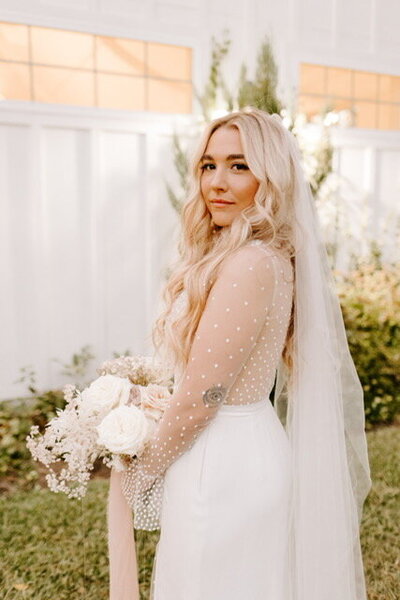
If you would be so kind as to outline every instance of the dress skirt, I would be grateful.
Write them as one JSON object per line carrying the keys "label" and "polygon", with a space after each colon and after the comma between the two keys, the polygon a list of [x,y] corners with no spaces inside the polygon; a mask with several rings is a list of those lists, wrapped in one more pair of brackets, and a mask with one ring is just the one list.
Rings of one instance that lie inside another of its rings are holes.
{"label": "dress skirt", "polygon": [[270,400],[264,399],[253,404],[241,405],[222,405],[210,424],[201,432],[191,448],[170,465],[165,474],[160,526],[161,530],[153,565],[150,600],[289,600],[289,558],[290,502],[292,481],[289,440]]}

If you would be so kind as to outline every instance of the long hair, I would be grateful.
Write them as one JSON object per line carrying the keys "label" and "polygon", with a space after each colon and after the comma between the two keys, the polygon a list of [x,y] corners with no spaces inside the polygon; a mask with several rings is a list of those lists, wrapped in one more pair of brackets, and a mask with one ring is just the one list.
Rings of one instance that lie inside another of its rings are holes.
{"label": "long hair", "polygon": [[[163,359],[173,367],[183,368],[187,364],[191,345],[211,287],[225,258],[252,239],[262,240],[277,251],[289,256],[294,268],[294,252],[293,159],[287,137],[287,133],[278,116],[250,107],[226,115],[211,122],[205,129],[190,161],[188,198],[182,209],[180,239],[178,245],[178,258],[174,265],[162,293],[165,309],[155,322],[152,332],[153,343],[157,354],[163,353]],[[253,203],[238,214],[229,226],[216,226],[201,194],[200,183],[201,170],[200,163],[212,133],[221,127],[236,127],[239,132],[246,162],[259,184]],[[291,369],[293,336],[294,300],[282,357],[286,365]],[[172,310],[175,300],[184,289],[187,294],[187,307],[175,320]]]}

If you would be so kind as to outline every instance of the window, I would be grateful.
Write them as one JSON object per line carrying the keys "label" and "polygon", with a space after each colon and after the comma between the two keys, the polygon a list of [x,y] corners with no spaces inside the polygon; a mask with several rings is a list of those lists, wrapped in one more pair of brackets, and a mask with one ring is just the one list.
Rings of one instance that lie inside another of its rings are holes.
{"label": "window", "polygon": [[336,110],[349,109],[353,116],[353,126],[361,128],[388,129],[396,130],[400,129],[400,76],[390,75],[364,71],[303,63],[300,67],[299,110],[311,117],[327,109]]}
{"label": "window", "polygon": [[0,22],[0,99],[12,99],[141,111],[156,111],[168,113],[192,113],[192,52],[190,48],[146,41],[97,35],[51,28]]}

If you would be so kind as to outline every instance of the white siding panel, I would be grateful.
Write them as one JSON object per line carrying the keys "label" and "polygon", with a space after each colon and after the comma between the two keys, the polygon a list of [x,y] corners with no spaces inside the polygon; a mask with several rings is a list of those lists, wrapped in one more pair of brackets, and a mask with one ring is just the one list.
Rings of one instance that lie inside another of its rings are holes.
{"label": "white siding panel", "polygon": [[368,52],[371,41],[371,12],[372,0],[353,0],[349,2],[348,0],[337,0],[336,5],[337,39],[338,46],[344,43],[351,48],[356,47],[357,53]]}
{"label": "white siding panel", "polygon": [[302,42],[306,45],[319,46],[323,48],[330,45],[331,41],[331,36],[333,25],[333,0],[326,0],[322,2],[318,0],[302,0],[298,3],[294,3],[297,9],[297,17],[300,28],[300,35]]}
{"label": "white siding panel", "polygon": [[[42,257],[44,272],[42,292],[42,302],[47,321],[45,330],[46,344],[49,356],[59,358],[65,361],[91,338],[90,251],[90,243],[88,215],[85,205],[88,201],[86,172],[88,172],[88,166],[84,150],[89,141],[88,132],[84,131],[53,128],[46,128],[43,133],[43,167],[42,242],[43,252]],[[51,380],[55,383],[59,370],[57,363],[52,363]]]}
{"label": "white siding panel", "polygon": [[146,172],[146,163],[140,136],[128,133],[108,132],[102,134],[100,145],[100,170],[102,174],[100,183],[99,212],[99,258],[101,267],[104,271],[104,287],[105,321],[107,325],[106,348],[111,356],[112,351],[124,351],[128,344],[132,352],[139,352],[145,331],[146,321],[145,306],[146,300],[145,279],[146,257],[144,250],[145,246],[145,220],[146,200],[142,180]]}
{"label": "white siding panel", "polygon": [[386,55],[392,56],[397,58],[397,65],[399,69],[400,41],[399,31],[400,23],[400,2],[397,0],[381,0],[377,1],[376,20],[377,51],[383,56]]}
{"label": "white siding panel", "polygon": [[31,250],[34,244],[33,224],[34,220],[34,211],[31,203],[29,173],[29,129],[22,126],[7,126],[3,128],[1,139],[1,181],[1,236],[0,240],[1,296],[0,327],[1,332],[0,371],[2,377],[16,379],[20,373],[14,367],[32,362],[33,341],[38,338],[34,316],[36,300],[35,295],[36,286],[34,256]]}
{"label": "white siding panel", "polygon": [[400,150],[385,149],[383,147],[378,153],[377,159],[378,175],[378,199],[376,211],[375,227],[380,234],[380,240],[384,249],[384,256],[388,259],[399,253],[398,245],[400,241]]}

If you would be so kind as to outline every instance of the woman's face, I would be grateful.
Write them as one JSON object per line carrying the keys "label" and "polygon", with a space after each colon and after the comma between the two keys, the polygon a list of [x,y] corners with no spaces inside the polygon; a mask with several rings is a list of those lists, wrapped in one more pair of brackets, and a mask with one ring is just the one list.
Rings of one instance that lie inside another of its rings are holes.
{"label": "woman's face", "polygon": [[[259,185],[258,181],[248,167],[244,157],[239,131],[236,127],[228,126],[220,126],[210,137],[205,152],[200,162],[201,173],[200,182],[201,193],[214,223],[219,226],[229,226],[235,217],[245,208],[254,203],[254,197]],[[216,204],[217,199],[229,202],[228,204]]]}

